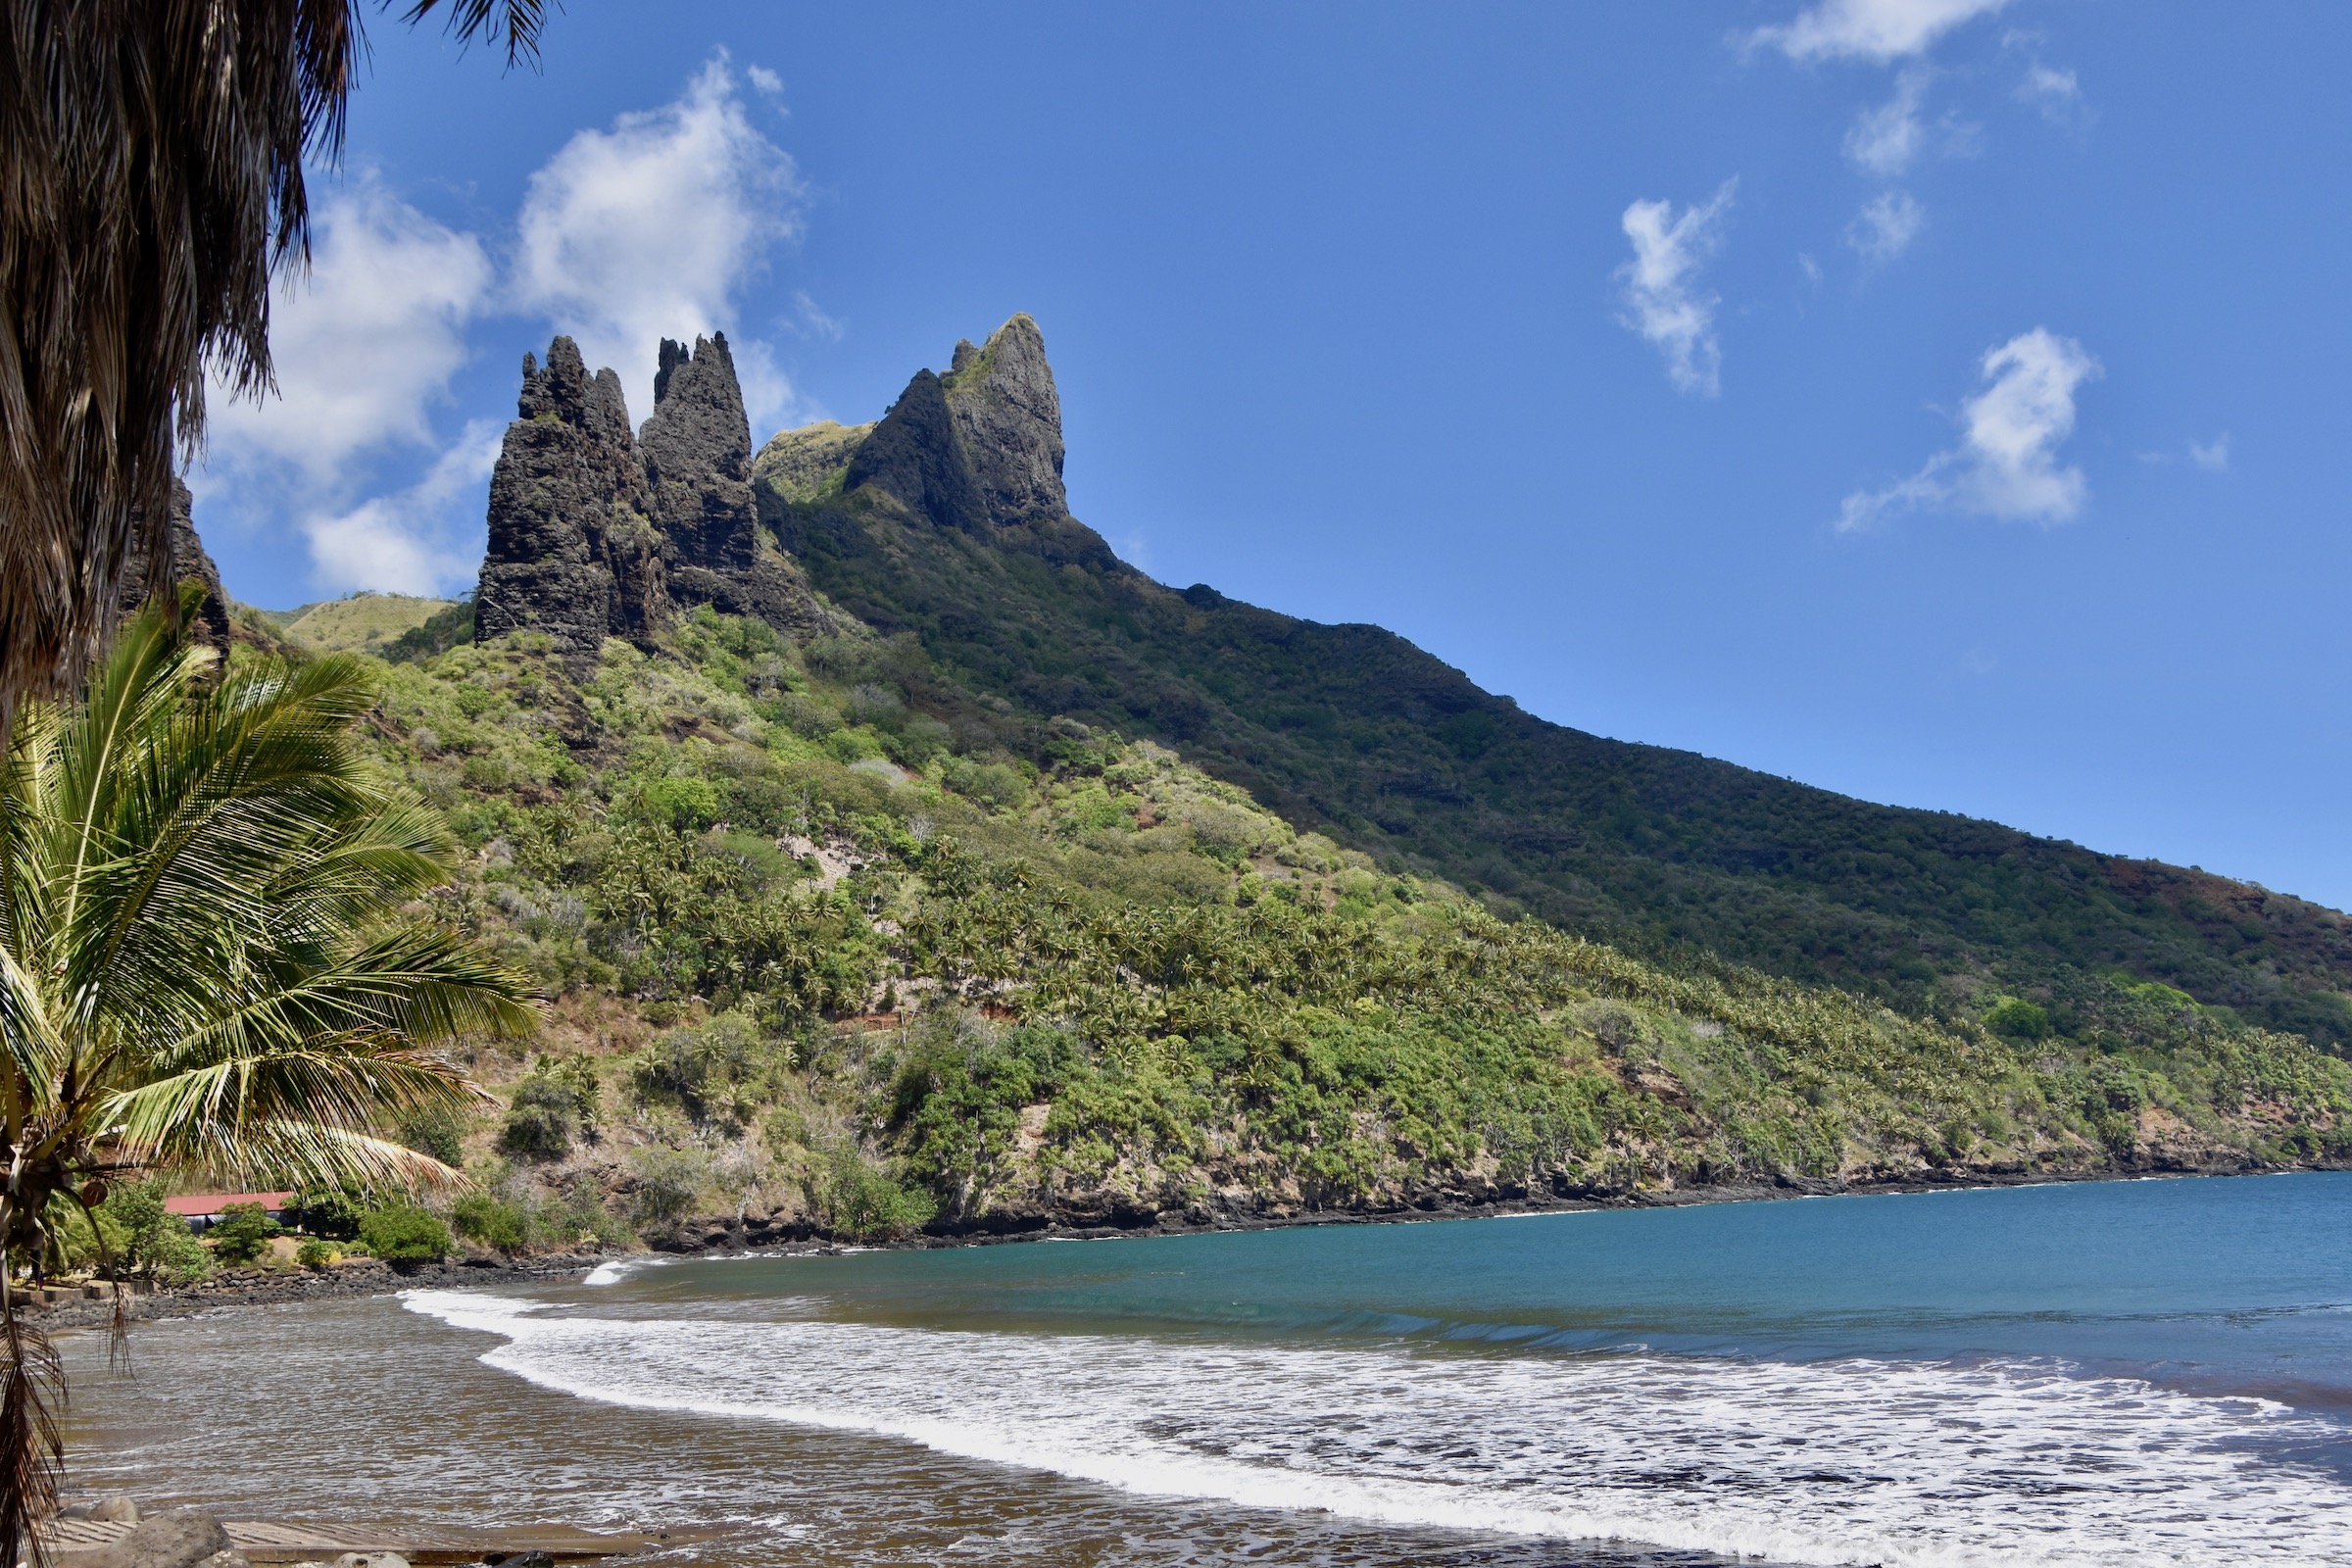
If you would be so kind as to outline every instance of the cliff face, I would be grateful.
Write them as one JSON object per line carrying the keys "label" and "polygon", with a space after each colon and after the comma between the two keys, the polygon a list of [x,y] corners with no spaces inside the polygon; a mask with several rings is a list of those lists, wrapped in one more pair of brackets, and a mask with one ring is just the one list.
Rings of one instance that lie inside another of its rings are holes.
{"label": "cliff face", "polygon": [[958,343],[947,377],[919,370],[892,409],[849,458],[842,488],[852,491],[866,487],[885,493],[939,526],[977,532],[1065,518],[1069,513],[1062,475],[1064,453],[1058,398],[1039,328],[1027,315],[1016,315],[977,349],[968,341]]}
{"label": "cliff face", "polygon": [[[202,582],[205,592],[192,616],[191,633],[194,642],[225,655],[231,636],[228,602],[216,565],[199,538],[192,521],[192,497],[186,485],[174,477],[172,488],[170,526],[171,585],[175,587],[193,580]],[[117,610],[123,616],[137,612],[150,598],[146,559],[135,554],[127,563],[118,585]]]}
{"label": "cliff face", "polygon": [[1067,515],[1068,506],[1062,476],[1064,454],[1059,400],[1039,328],[1033,318],[1022,313],[1011,318],[980,348],[959,342],[943,388],[990,519],[1001,525]]}
{"label": "cliff face", "polygon": [[723,336],[662,344],[654,413],[634,438],[618,378],[609,368],[590,377],[574,341],[559,336],[543,369],[526,354],[517,416],[506,436],[489,493],[489,544],[476,594],[476,635],[485,638],[524,629],[548,633],[566,656],[591,659],[609,635],[646,644],[656,640],[680,608],[707,603],[807,633],[832,624],[799,573],[761,534],[750,491],[751,442],[737,376]]}

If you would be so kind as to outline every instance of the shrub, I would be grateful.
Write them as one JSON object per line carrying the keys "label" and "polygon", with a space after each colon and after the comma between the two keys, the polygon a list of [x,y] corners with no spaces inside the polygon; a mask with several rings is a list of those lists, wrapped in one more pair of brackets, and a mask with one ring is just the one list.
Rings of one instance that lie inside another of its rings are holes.
{"label": "shrub", "polygon": [[857,1240],[881,1240],[901,1236],[918,1229],[936,1214],[936,1204],[927,1194],[903,1185],[865,1161],[853,1145],[844,1144],[832,1152],[817,1197],[828,1227],[836,1236]]}
{"label": "shrub", "polygon": [[189,1283],[214,1269],[213,1254],[199,1243],[185,1222],[166,1209],[163,1183],[152,1181],[116,1187],[98,1209],[103,1224],[110,1219],[124,1239],[123,1255],[117,1262],[132,1271],[147,1273],[171,1283]]}
{"label": "shrub", "polygon": [[449,1229],[439,1218],[415,1204],[389,1204],[368,1212],[359,1225],[360,1238],[371,1254],[396,1267],[410,1267],[421,1263],[438,1261],[450,1251],[453,1244]]}
{"label": "shrub", "polygon": [[463,1142],[466,1125],[453,1110],[435,1109],[417,1113],[403,1120],[396,1129],[400,1140],[407,1147],[429,1155],[452,1167],[461,1166],[465,1159]]}
{"label": "shrub", "polygon": [[341,1255],[340,1250],[327,1241],[317,1237],[309,1237],[299,1244],[295,1254],[296,1260],[303,1267],[316,1270],[327,1267],[338,1261]]}
{"label": "shrub", "polygon": [[569,1151],[594,1103],[574,1084],[551,1073],[535,1073],[522,1079],[514,1093],[500,1143],[510,1152],[533,1158],[559,1158]]}
{"label": "shrub", "polygon": [[501,1200],[486,1192],[471,1192],[459,1199],[452,1210],[452,1220],[458,1234],[510,1255],[522,1251],[530,1240],[528,1217],[520,1206]]}
{"label": "shrub", "polygon": [[642,1219],[651,1226],[671,1226],[691,1212],[700,1193],[706,1173],[706,1162],[695,1152],[678,1150],[654,1149],[640,1152],[631,1160],[637,1177],[637,1205]]}
{"label": "shrub", "polygon": [[2046,1039],[2052,1031],[2048,1014],[2042,1006],[2024,999],[2006,998],[1989,1009],[1984,1018],[1985,1025],[1993,1033],[2012,1039],[2033,1042]]}
{"label": "shrub", "polygon": [[215,1256],[223,1262],[234,1265],[253,1262],[283,1230],[278,1222],[270,1218],[259,1202],[225,1204],[219,1220],[212,1227]]}

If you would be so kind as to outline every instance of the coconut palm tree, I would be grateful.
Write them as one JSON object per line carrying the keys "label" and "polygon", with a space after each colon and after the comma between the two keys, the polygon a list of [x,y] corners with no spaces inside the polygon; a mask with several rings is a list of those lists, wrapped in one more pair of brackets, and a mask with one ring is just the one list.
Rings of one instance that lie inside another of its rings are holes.
{"label": "coconut palm tree", "polygon": [[[365,49],[358,0],[13,0],[0,7],[0,733],[24,694],[69,692],[106,629],[125,562],[146,559],[149,582],[165,582],[172,457],[201,443],[208,369],[236,394],[262,395],[271,385],[268,336],[270,280],[285,263],[307,261],[306,161],[338,156],[353,64]],[[534,57],[545,0],[452,0],[444,14],[458,36],[504,44],[510,63]],[[405,15],[412,24],[441,6],[441,0],[415,0]]]}
{"label": "coconut palm tree", "polygon": [[[450,877],[453,842],[438,815],[375,771],[357,739],[374,697],[357,661],[259,662],[223,672],[155,605],[127,623],[74,704],[31,699],[20,710],[0,774],[0,1242],[8,1258],[41,1257],[54,1226],[103,1200],[109,1182],[156,1171],[248,1184],[359,1181],[394,1186],[460,1182],[456,1172],[376,1133],[393,1117],[476,1101],[481,1093],[433,1048],[463,1034],[517,1035],[537,1020],[524,980],[423,910],[419,901]],[[54,1501],[63,1455],[53,1415],[63,1386],[55,1356],[23,1312],[23,1292],[0,1273],[0,1562],[13,1563]]]}

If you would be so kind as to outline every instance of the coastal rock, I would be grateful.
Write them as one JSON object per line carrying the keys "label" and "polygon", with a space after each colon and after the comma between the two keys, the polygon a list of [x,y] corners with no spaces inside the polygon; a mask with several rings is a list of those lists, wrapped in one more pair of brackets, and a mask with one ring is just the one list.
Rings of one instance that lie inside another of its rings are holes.
{"label": "coastal rock", "polygon": [[241,1550],[231,1547],[215,1553],[199,1562],[195,1568],[252,1568],[250,1560]]}
{"label": "coastal rock", "polygon": [[234,1548],[219,1519],[188,1511],[172,1511],[142,1519],[128,1535],[85,1558],[88,1568],[192,1568]]}
{"label": "coastal rock", "polygon": [[668,604],[652,498],[616,374],[607,368],[590,377],[574,341],[559,335],[552,343],[544,369],[526,354],[517,419],[509,427],[491,484],[488,513],[489,544],[476,591],[476,636],[484,639],[518,630],[545,631],[566,655],[593,656],[608,635],[647,641],[664,624]]}
{"label": "coastal rock", "polygon": [[[192,615],[191,636],[195,643],[225,655],[231,637],[228,599],[214,562],[206,551],[192,521],[192,496],[186,485],[176,477],[172,478],[169,524],[170,581],[174,587],[192,581],[202,582],[205,594]],[[117,589],[117,612],[127,615],[142,608],[151,594],[146,557],[134,553],[126,562]]]}
{"label": "coastal rock", "polygon": [[845,478],[845,488],[870,487],[887,494],[940,527],[977,531],[986,525],[990,516],[939,378],[927,368],[919,371],[851,460]]}
{"label": "coastal rock", "polygon": [[1038,325],[1027,314],[1016,314],[976,349],[967,341],[958,344],[943,388],[990,520],[1002,526],[1063,516],[1069,512],[1063,474],[1065,453],[1058,395]]}

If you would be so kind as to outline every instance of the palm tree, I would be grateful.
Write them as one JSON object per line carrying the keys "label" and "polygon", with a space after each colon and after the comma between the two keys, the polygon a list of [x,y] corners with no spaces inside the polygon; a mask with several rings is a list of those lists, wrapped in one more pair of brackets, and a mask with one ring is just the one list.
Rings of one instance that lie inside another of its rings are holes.
{"label": "palm tree", "polygon": [[[13,0],[0,7],[0,734],[24,695],[69,693],[105,632],[125,562],[145,558],[150,582],[165,582],[172,457],[201,445],[208,368],[238,395],[262,395],[271,384],[268,332],[270,279],[284,264],[308,260],[304,157],[338,157],[353,64],[365,47],[357,0]],[[460,38],[504,42],[510,63],[535,57],[545,0],[453,0],[445,14]],[[404,19],[416,23],[442,0],[414,0]]]}
{"label": "palm tree", "polygon": [[[355,1181],[396,1186],[459,1183],[457,1173],[374,1131],[405,1113],[473,1102],[481,1092],[431,1049],[463,1034],[518,1035],[537,1022],[524,980],[420,910],[418,901],[449,878],[454,844],[438,815],[373,769],[357,739],[374,697],[356,661],[260,662],[222,673],[176,629],[163,605],[130,620],[75,704],[31,699],[20,710],[0,771],[0,1251],[38,1258],[57,1224],[104,1200],[106,1184],[133,1173],[184,1173],[250,1184]],[[54,1504],[63,1453],[53,1416],[63,1380],[42,1335],[21,1316],[22,1294],[0,1268],[0,1562],[11,1563]]]}

